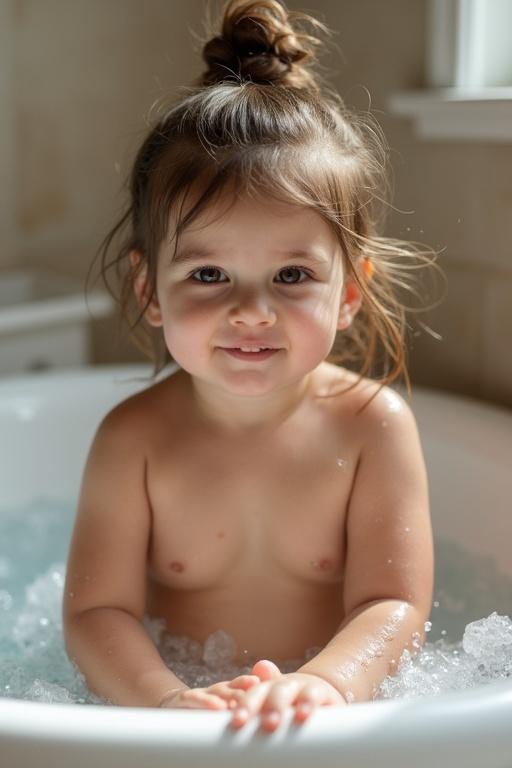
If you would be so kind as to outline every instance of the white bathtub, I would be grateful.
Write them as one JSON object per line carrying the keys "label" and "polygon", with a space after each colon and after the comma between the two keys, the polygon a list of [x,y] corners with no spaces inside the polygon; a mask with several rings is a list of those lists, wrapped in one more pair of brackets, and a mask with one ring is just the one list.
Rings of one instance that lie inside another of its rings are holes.
{"label": "white bathtub", "polygon": [[90,358],[90,320],[110,315],[114,310],[114,302],[105,289],[96,288],[89,291],[86,297],[80,280],[57,273],[47,268],[26,267],[13,270],[0,269],[0,376],[15,374],[21,375],[54,368],[86,366]]}
{"label": "white bathtub", "polygon": [[[294,727],[289,718],[274,734],[261,734],[256,720],[237,733],[228,730],[228,712],[176,711],[50,704],[0,699],[0,764],[6,768],[108,768],[220,767],[291,766],[295,768],[376,768],[455,766],[466,768],[509,768],[512,764],[512,681],[502,681],[463,692],[444,694],[435,697],[354,704],[344,709],[322,708],[304,726]],[[507,578],[512,578],[512,534],[511,495],[512,413],[442,393],[416,390],[413,399],[429,471],[435,536],[454,541],[475,555],[475,562],[493,562]],[[76,499],[86,452],[99,419],[112,405],[147,384],[132,377],[148,376],[148,366],[68,370],[0,380],[0,506],[28,502],[37,494]],[[489,615],[498,606],[464,604],[450,639],[459,640],[466,622]],[[508,612],[512,614],[512,592]],[[450,587],[436,583],[436,589]]]}

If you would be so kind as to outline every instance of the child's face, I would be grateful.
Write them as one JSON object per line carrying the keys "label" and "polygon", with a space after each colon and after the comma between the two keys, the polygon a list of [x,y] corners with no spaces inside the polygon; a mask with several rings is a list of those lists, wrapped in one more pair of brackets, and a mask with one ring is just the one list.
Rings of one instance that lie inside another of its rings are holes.
{"label": "child's face", "polygon": [[[167,346],[174,360],[193,376],[234,393],[256,396],[298,381],[315,368],[328,356],[335,338],[343,289],[343,265],[340,247],[329,227],[315,211],[287,205],[239,199],[226,214],[226,206],[211,208],[194,221],[180,236],[176,257],[173,261],[174,241],[161,247],[157,272],[157,301],[147,316],[151,325],[162,326]],[[263,346],[279,348],[266,359],[238,359],[225,349],[245,346],[253,340]],[[194,250],[203,252],[190,260],[180,262],[180,257]],[[310,252],[312,261],[300,254],[298,250]],[[171,233],[176,222],[171,220]]]}

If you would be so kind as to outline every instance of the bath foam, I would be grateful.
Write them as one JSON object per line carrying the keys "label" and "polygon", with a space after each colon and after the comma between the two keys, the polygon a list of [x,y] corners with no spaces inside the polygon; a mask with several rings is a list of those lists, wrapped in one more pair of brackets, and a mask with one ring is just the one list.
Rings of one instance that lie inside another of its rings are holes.
{"label": "bath foam", "polygon": [[[44,500],[37,500],[25,509],[0,510],[0,648],[0,697],[69,704],[109,704],[88,690],[84,677],[66,655],[63,639],[61,609],[65,575],[65,563],[72,523],[71,505]],[[406,698],[434,695],[449,691],[462,690],[512,676],[512,620],[494,611],[491,615],[468,623],[459,642],[451,642],[444,638],[416,647],[415,652],[404,651],[395,676],[386,678],[375,693],[375,699]],[[237,651],[236,641],[221,629],[212,634],[203,645],[190,638],[171,635],[166,632],[163,620],[146,616],[143,623],[166,663],[188,686],[201,687],[248,672],[256,659],[248,658],[246,664],[239,666],[232,663]],[[292,659],[281,665],[281,672],[293,672],[321,649],[311,647],[302,659]],[[432,624],[427,621],[426,630],[431,631]]]}

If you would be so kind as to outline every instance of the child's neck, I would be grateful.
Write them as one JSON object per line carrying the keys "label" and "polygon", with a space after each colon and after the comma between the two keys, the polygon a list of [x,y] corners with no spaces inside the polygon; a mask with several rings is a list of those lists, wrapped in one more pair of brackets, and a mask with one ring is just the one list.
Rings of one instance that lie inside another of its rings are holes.
{"label": "child's neck", "polygon": [[205,383],[188,375],[190,385],[189,389],[193,403],[193,407],[199,418],[203,419],[215,428],[226,432],[265,431],[277,428],[296,412],[307,399],[312,390],[314,372],[312,372],[298,382],[261,396],[249,396],[235,395]]}

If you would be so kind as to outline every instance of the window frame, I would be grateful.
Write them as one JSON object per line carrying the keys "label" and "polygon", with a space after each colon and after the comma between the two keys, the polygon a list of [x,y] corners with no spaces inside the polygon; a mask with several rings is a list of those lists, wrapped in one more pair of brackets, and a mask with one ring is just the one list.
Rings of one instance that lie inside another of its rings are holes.
{"label": "window frame", "polygon": [[426,30],[427,40],[426,79],[427,87],[423,90],[399,92],[391,95],[388,105],[392,113],[414,119],[416,131],[421,138],[433,140],[460,140],[512,143],[512,44],[505,45],[505,39],[498,40],[499,46],[492,46],[493,30],[499,30],[510,16],[510,23],[504,27],[512,30],[512,0],[493,0],[492,4],[485,0],[427,0]]}

